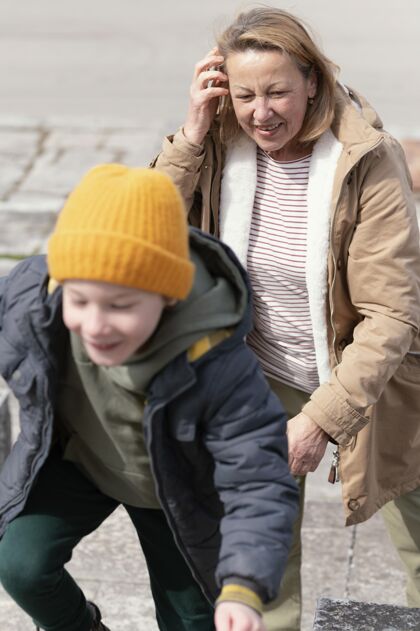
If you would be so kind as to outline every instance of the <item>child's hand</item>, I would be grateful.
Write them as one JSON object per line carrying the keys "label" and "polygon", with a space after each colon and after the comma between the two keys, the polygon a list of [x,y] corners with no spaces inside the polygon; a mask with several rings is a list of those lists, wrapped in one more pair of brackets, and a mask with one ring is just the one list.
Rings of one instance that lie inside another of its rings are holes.
{"label": "child's hand", "polygon": [[252,608],[240,603],[224,601],[217,605],[215,612],[215,623],[216,631],[267,631],[266,627],[260,615]]}

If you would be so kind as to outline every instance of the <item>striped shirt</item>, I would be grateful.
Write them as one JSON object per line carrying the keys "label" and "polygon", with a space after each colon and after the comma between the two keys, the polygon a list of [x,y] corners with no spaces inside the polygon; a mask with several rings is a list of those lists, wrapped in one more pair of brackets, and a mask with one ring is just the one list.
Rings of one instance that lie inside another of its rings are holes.
{"label": "striped shirt", "polygon": [[254,329],[248,337],[248,342],[258,356],[265,374],[286,384],[311,393],[319,384],[305,273],[307,241],[307,189],[311,156],[288,162],[276,162],[258,147],[257,154],[257,183],[250,234],[247,266],[254,294]]}

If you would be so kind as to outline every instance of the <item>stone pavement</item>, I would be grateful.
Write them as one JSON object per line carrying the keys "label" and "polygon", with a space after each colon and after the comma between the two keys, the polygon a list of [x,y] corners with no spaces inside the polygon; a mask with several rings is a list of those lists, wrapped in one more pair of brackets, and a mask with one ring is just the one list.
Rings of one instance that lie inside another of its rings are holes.
{"label": "stone pavement", "polygon": [[[45,250],[45,241],[65,197],[87,168],[100,162],[119,161],[132,165],[146,165],[159,148],[164,129],[131,125],[80,120],[51,120],[47,121],[9,117],[0,121],[0,275],[7,273],[20,258]],[[404,575],[400,564],[388,540],[380,516],[376,516],[363,525],[345,529],[338,485],[332,486],[327,482],[330,453],[316,473],[308,476],[305,520],[303,528],[304,552],[303,576],[304,612],[302,631],[309,631],[312,627],[316,601],[319,596],[378,602],[399,605],[404,604]],[[81,543],[69,565],[69,570],[85,590],[88,597],[99,604],[112,631],[157,631],[145,565],[132,526],[123,510],[118,510],[99,530]],[[34,627],[0,588],[0,630],[29,631]],[[418,207],[420,203],[420,142],[412,138],[405,145],[415,183]],[[13,404],[13,434],[17,433],[17,410]]]}
{"label": "stone pavement", "polygon": [[420,609],[392,605],[361,602],[349,600],[321,598],[318,602],[313,631],[352,631],[356,630],[361,631],[407,631],[411,630],[415,631],[420,629]]}

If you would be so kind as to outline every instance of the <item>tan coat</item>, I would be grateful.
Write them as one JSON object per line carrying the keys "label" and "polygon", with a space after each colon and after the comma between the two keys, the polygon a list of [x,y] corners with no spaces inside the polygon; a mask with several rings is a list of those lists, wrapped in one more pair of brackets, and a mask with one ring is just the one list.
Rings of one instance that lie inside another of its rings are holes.
{"label": "tan coat", "polygon": [[[325,336],[330,374],[314,392],[303,410],[340,444],[340,471],[347,526],[365,520],[389,500],[420,486],[420,261],[419,238],[410,178],[401,148],[395,140],[383,131],[381,122],[364,98],[338,88],[336,114],[331,130],[340,149],[331,179],[325,273]],[[171,174],[184,195],[191,223],[220,236],[219,208],[225,152],[219,144],[216,127],[206,138],[204,148],[189,143],[181,132],[165,140],[162,153],[152,165]]]}

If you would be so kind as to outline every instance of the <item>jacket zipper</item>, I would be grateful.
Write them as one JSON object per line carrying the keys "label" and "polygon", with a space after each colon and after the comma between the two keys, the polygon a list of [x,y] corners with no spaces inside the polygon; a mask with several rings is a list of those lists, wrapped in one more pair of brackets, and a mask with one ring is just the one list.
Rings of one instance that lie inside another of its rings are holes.
{"label": "jacket zipper", "polygon": [[[150,465],[154,479],[158,482],[156,490],[157,496],[163,511],[169,523],[170,528],[172,532],[178,548],[182,554],[193,576],[202,590],[204,594],[211,604],[213,604],[213,597],[204,581],[200,576],[182,541],[171,513],[165,500],[161,495],[160,491],[161,487],[160,483],[160,477],[154,465],[153,456],[150,459]],[[147,443],[149,454],[152,455],[152,448],[151,444],[152,440],[152,421],[154,414],[163,408],[175,398],[186,391],[193,383],[189,382],[182,388],[172,395],[172,397],[150,409],[150,417],[148,425],[149,429]]]}

